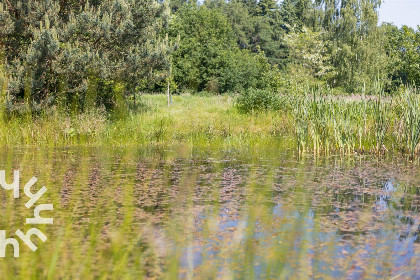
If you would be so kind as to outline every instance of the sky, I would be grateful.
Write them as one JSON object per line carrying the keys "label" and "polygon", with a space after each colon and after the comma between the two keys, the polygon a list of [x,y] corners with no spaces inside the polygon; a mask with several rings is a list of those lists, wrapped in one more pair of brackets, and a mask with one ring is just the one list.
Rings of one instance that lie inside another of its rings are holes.
{"label": "sky", "polygon": [[389,22],[393,23],[399,27],[406,25],[415,28],[420,24],[420,0],[383,0],[383,2],[379,12],[380,18],[379,17],[380,22]]}

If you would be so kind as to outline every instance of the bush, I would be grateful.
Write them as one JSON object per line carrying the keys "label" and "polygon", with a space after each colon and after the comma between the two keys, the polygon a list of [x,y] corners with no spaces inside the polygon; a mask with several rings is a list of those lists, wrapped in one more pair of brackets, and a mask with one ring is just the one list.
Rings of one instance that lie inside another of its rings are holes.
{"label": "bush", "polygon": [[270,90],[255,89],[252,88],[242,91],[240,95],[236,101],[236,105],[239,110],[244,113],[247,113],[255,111],[278,110],[281,108],[281,100],[279,94]]}
{"label": "bush", "polygon": [[277,81],[280,74],[277,67],[269,64],[268,60],[265,56],[264,52],[261,51],[255,54],[247,50],[236,49],[230,52],[228,57],[225,60],[229,62],[225,68],[220,71],[221,76],[219,80],[224,92],[231,91],[241,91],[252,88],[257,89],[271,89],[275,90],[278,89],[278,83]]}

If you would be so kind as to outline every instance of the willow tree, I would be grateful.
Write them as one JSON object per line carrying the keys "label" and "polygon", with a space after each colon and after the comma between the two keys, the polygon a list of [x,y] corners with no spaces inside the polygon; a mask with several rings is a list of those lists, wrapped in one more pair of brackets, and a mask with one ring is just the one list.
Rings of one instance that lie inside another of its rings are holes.
{"label": "willow tree", "polygon": [[335,69],[337,74],[332,80],[332,84],[344,86],[351,90],[356,90],[361,88],[364,83],[373,84],[372,81],[378,77],[385,78],[386,72],[387,57],[384,48],[384,37],[378,25],[378,10],[381,4],[381,0],[318,0],[314,2],[319,8],[324,10],[323,16],[321,20],[321,24],[326,33],[326,40],[330,41],[331,62]]}

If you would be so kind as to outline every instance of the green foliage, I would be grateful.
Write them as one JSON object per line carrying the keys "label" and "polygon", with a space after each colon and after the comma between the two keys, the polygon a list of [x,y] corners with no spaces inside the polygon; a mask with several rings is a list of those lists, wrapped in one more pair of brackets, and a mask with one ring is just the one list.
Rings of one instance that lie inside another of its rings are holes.
{"label": "green foliage", "polygon": [[374,89],[378,97],[378,98],[375,102],[374,108],[375,124],[376,148],[378,152],[382,150],[385,139],[390,122],[389,106],[382,101],[384,97],[384,90],[380,82],[376,81],[374,85]]}
{"label": "green foliage", "polygon": [[253,54],[246,50],[239,49],[236,45],[233,32],[230,24],[226,16],[218,10],[210,9],[205,6],[186,6],[173,18],[170,28],[170,33],[173,38],[180,37],[179,47],[173,53],[173,73],[175,81],[180,87],[197,91],[207,90],[215,92],[220,92],[235,91],[252,87],[259,88],[264,88],[268,86],[261,77],[272,68],[263,53]]}
{"label": "green foliage", "polygon": [[149,147],[154,146],[171,147],[182,144],[200,147],[248,149],[250,146],[291,148],[298,149],[301,154],[311,152],[318,154],[340,153],[344,154],[365,153],[399,153],[412,159],[418,158],[419,148],[419,97],[414,88],[406,88],[400,95],[375,99],[367,97],[329,96],[322,90],[317,91],[313,90],[299,96],[279,95],[272,91],[250,89],[235,99],[230,95],[216,96],[207,94],[199,96],[185,95],[175,95],[173,104],[168,109],[165,95],[145,95],[142,101],[146,103],[147,111],[131,112],[123,119],[109,119],[106,111],[100,108],[77,114],[64,113],[58,110],[51,110],[37,118],[27,116],[0,121],[0,141],[5,146],[27,145],[34,146],[97,145]]}
{"label": "green foliage", "polygon": [[210,9],[214,9],[219,11],[226,15],[231,24],[238,47],[242,49],[247,49],[254,53],[259,53],[262,49],[271,64],[277,64],[282,66],[286,63],[287,55],[283,40],[284,30],[284,24],[281,17],[279,7],[274,1],[262,1],[258,2],[246,1],[238,1],[226,2],[215,0],[206,0],[203,4]]}
{"label": "green foliage", "polygon": [[285,38],[286,43],[290,51],[291,62],[300,66],[309,71],[310,75],[320,78],[327,79],[334,75],[334,69],[329,63],[330,57],[327,51],[326,42],[322,38],[323,34],[320,32],[315,32],[303,26],[301,33],[292,32],[286,35]]}
{"label": "green foliage", "polygon": [[205,89],[207,83],[220,77],[220,69],[227,67],[228,62],[226,59],[235,45],[232,30],[226,18],[219,12],[202,7],[190,6],[184,6],[174,18],[171,22],[169,33],[173,38],[180,37],[180,43],[179,47],[173,54],[173,71],[175,81],[181,86],[199,91]]}
{"label": "green foliage", "polygon": [[381,1],[377,0],[358,1],[356,0],[335,0],[331,1],[317,1],[320,7],[324,7],[324,19],[322,24],[323,28],[327,33],[326,40],[328,40],[331,57],[331,63],[336,71],[336,75],[331,79],[330,84],[334,86],[344,86],[350,91],[361,90],[365,83],[372,85],[375,77],[385,78],[388,61],[384,49],[384,37],[377,26],[378,20],[378,11]]}
{"label": "green foliage", "polygon": [[400,92],[399,99],[399,108],[401,116],[401,130],[399,134],[399,137],[403,146],[403,151],[408,153],[412,159],[418,151],[419,150],[420,138],[420,99],[416,89],[411,87],[407,87]]}
{"label": "green foliage", "polygon": [[394,86],[395,87],[401,83],[404,84],[411,84],[420,85],[420,28],[417,31],[404,25],[400,30],[396,27],[389,24],[383,26],[387,39],[386,49],[392,60],[392,63],[389,72],[392,78]]}
{"label": "green foliage", "polygon": [[313,22],[314,18],[313,17],[316,11],[313,9],[311,0],[285,0],[281,2],[281,8],[280,12],[282,20],[285,24],[285,28],[288,32],[294,30],[299,32],[306,26],[313,27]]}
{"label": "green foliage", "polygon": [[266,90],[249,88],[249,89],[242,91],[236,101],[236,106],[240,111],[244,113],[248,113],[256,111],[277,110],[281,109],[281,102],[279,94],[275,92],[270,90]]}
{"label": "green foliage", "polygon": [[4,55],[1,60],[8,78],[6,100],[8,111],[35,113],[57,104],[64,111],[84,111],[96,106],[105,108],[117,115],[126,115],[127,107],[142,92],[161,92],[169,85],[171,91],[210,92],[214,94],[229,92],[245,92],[249,89],[258,89],[289,94],[308,94],[314,89],[330,92],[362,92],[377,94],[374,79],[381,78],[385,92],[397,89],[402,84],[420,84],[419,32],[404,26],[401,30],[389,24],[378,26],[378,12],[381,0],[285,0],[278,3],[272,0],[245,0],[231,1],[209,0],[199,2],[179,0],[170,2],[153,0],[74,0],[62,1],[46,0],[38,1],[6,0],[0,6],[0,49]]}
{"label": "green foliage", "polygon": [[87,100],[92,98],[86,95],[93,82],[96,91],[94,100],[96,104],[104,104],[108,107],[114,106],[117,98],[111,88],[118,84],[123,84],[125,94],[132,94],[143,79],[153,80],[156,70],[168,69],[169,42],[160,36],[169,16],[167,6],[152,0],[135,0],[95,1],[80,7],[72,2],[64,3],[49,0],[41,1],[23,1],[15,0],[1,5],[0,16],[1,25],[0,30],[1,43],[7,54],[7,70],[11,75],[9,89],[13,103],[25,102],[32,111],[48,106],[58,100],[75,108],[85,110]]}

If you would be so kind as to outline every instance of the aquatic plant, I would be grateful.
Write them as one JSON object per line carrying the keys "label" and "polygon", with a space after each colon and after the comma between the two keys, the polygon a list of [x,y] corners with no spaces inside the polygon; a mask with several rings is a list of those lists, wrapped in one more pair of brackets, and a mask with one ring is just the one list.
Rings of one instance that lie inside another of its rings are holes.
{"label": "aquatic plant", "polygon": [[276,95],[277,109],[268,108],[245,114],[237,108],[236,96],[198,96],[188,95],[174,96],[172,105],[168,109],[164,95],[143,95],[141,99],[143,105],[140,109],[127,112],[124,117],[116,119],[108,116],[105,110],[97,109],[73,115],[58,108],[54,108],[36,117],[29,115],[4,119],[0,121],[0,143],[4,146],[59,146],[68,145],[157,146],[168,147],[179,144],[194,147],[211,147],[223,149],[241,149],[275,147],[280,149],[295,148],[300,153],[312,152],[316,154],[340,153],[344,154],[392,151],[397,151],[412,158],[416,155],[420,138],[420,116],[419,101],[414,88],[408,88],[396,96],[385,96],[380,89],[377,96],[332,96],[327,92],[317,89],[307,89],[306,94],[286,95]]}
{"label": "aquatic plant", "polygon": [[311,112],[311,123],[310,127],[311,135],[312,140],[314,149],[314,153],[318,154],[322,151],[327,152],[330,150],[330,118],[329,113],[331,104],[326,101],[324,97],[320,95],[319,91],[314,91],[313,95],[313,99],[310,106]]}
{"label": "aquatic plant", "polygon": [[375,123],[375,129],[376,149],[378,153],[384,149],[384,142],[390,122],[389,117],[390,115],[388,107],[390,106],[383,101],[384,91],[382,86],[379,81],[376,81],[374,85],[374,90],[376,94],[377,98],[374,105],[374,114],[373,112]]}
{"label": "aquatic plant", "polygon": [[412,87],[405,87],[401,92],[399,102],[401,112],[401,116],[402,126],[400,132],[401,133],[400,137],[405,145],[404,149],[408,151],[410,157],[413,158],[417,151],[420,141],[420,101],[417,92],[416,88]]}
{"label": "aquatic plant", "polygon": [[310,108],[308,105],[308,100],[305,98],[301,98],[296,100],[295,105],[293,112],[293,116],[295,121],[295,131],[297,148],[299,153],[304,153],[308,145],[309,127],[310,114],[309,110]]}

